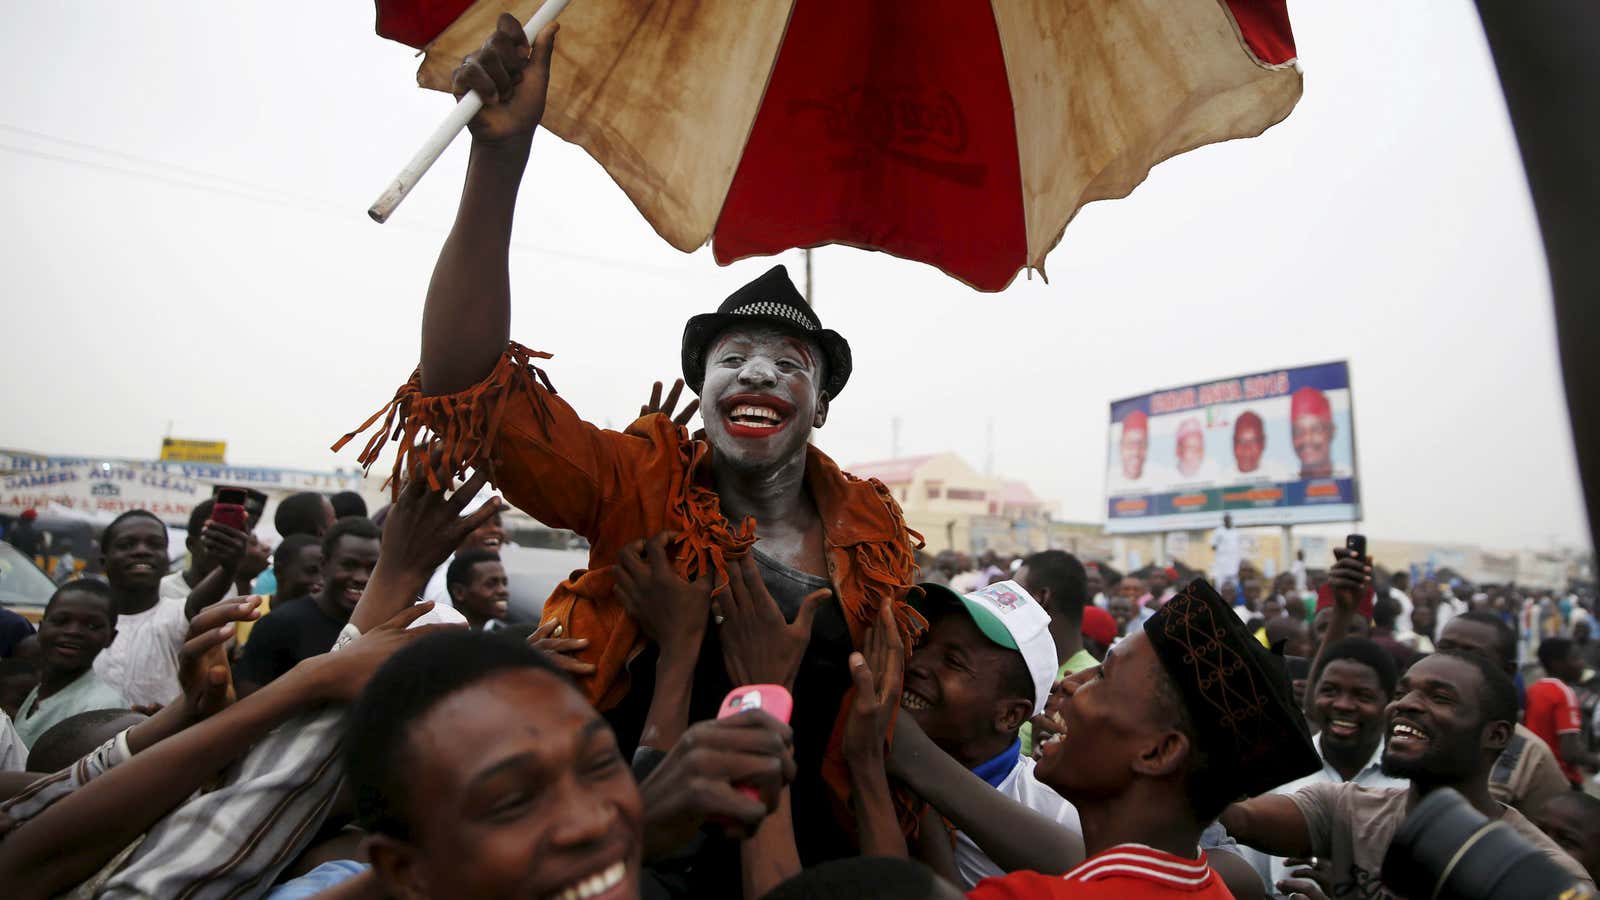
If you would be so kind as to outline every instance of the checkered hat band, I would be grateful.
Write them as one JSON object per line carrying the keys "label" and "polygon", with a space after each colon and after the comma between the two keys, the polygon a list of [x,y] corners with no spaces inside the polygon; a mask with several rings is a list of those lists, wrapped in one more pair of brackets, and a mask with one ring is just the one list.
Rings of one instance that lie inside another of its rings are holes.
{"label": "checkered hat band", "polygon": [[767,301],[761,301],[737,307],[729,312],[733,315],[768,316],[789,320],[810,331],[820,330],[820,323],[807,316],[798,308],[789,304]]}

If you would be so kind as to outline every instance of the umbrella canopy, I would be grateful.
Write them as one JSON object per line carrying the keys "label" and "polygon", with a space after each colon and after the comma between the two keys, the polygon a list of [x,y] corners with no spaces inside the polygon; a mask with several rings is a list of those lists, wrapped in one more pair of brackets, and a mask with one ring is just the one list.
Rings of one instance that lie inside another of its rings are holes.
{"label": "umbrella canopy", "polygon": [[[1302,92],[1284,0],[920,0],[914,3],[849,0],[708,0],[696,3],[575,0],[563,15],[543,125],[598,160],[664,240],[687,253],[711,241],[718,263],[831,242],[877,250],[930,264],[981,290],[1002,290],[1024,268],[1039,269],[1082,204],[1127,195],[1158,161],[1208,143],[1259,134],[1288,115]],[[526,22],[543,0],[378,0],[378,33],[426,50],[418,81],[425,87],[448,91],[451,72],[489,33],[502,10]]]}

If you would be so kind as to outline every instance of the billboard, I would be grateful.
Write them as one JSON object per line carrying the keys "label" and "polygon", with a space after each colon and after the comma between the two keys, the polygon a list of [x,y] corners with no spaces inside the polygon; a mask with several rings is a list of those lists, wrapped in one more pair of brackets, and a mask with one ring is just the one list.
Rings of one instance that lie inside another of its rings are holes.
{"label": "billboard", "polygon": [[212,488],[219,484],[253,487],[278,498],[302,490],[325,492],[361,489],[362,478],[359,472],[315,472],[299,470],[107,458],[50,456],[0,448],[0,514],[15,515],[28,508],[49,508],[52,504],[107,521],[116,515],[134,508],[149,510],[172,525],[185,524],[192,506],[211,496]]}
{"label": "billboard", "polygon": [[1226,512],[1238,526],[1353,521],[1360,518],[1350,380],[1345,361],[1262,372],[1158,391],[1111,403],[1107,473],[1107,532],[1126,533],[1206,528],[1219,524]]}

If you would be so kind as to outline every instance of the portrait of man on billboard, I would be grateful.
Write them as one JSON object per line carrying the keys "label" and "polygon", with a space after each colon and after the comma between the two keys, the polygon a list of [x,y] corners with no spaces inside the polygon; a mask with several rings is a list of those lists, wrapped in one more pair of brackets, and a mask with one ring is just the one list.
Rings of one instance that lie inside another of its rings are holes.
{"label": "portrait of man on billboard", "polygon": [[1330,404],[1323,391],[1310,387],[1302,387],[1291,396],[1292,443],[1301,464],[1300,479],[1327,478],[1333,477],[1332,446],[1335,430]]}
{"label": "portrait of man on billboard", "polygon": [[1178,427],[1176,448],[1177,468],[1179,474],[1185,478],[1193,478],[1199,475],[1203,466],[1205,457],[1205,444],[1203,427],[1197,418],[1187,418]]}
{"label": "portrait of man on billboard", "polygon": [[1127,481],[1136,481],[1142,477],[1148,451],[1148,438],[1149,430],[1147,416],[1143,411],[1134,410],[1123,420],[1120,441],[1120,458],[1123,478]]}
{"label": "portrait of man on billboard", "polygon": [[1260,467],[1265,447],[1265,432],[1262,419],[1254,411],[1246,411],[1238,416],[1235,422],[1233,441],[1233,451],[1238,472],[1242,474],[1256,473]]}

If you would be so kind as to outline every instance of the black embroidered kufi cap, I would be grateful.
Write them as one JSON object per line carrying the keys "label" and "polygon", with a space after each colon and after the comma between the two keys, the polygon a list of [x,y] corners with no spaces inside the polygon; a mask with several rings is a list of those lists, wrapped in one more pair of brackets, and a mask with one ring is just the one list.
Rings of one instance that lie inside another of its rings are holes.
{"label": "black embroidered kufi cap", "polygon": [[1228,801],[1264,793],[1285,783],[1320,770],[1322,765],[1292,691],[1282,659],[1261,645],[1213,588],[1198,578],[1170,600],[1142,626],[1164,668],[1178,688],[1207,761],[1208,785]]}

